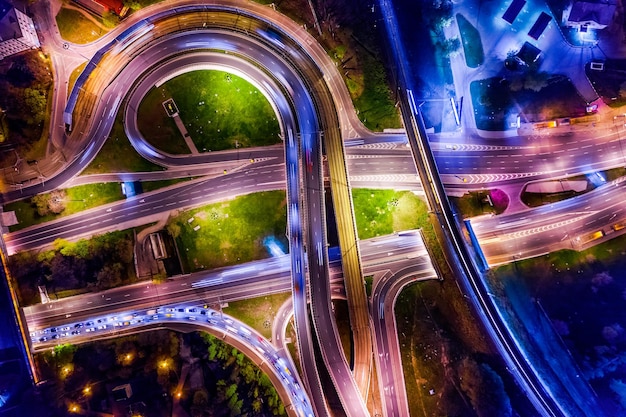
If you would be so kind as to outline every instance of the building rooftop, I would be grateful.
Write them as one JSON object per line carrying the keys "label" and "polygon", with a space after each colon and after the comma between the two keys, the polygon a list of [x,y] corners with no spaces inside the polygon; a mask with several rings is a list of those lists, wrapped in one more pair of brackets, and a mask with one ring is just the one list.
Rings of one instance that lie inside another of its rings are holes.
{"label": "building rooftop", "polygon": [[9,39],[18,39],[22,37],[22,33],[17,17],[14,7],[8,3],[4,1],[0,0],[0,42]]}
{"label": "building rooftop", "polygon": [[593,21],[600,25],[606,25],[610,24],[616,11],[617,5],[615,0],[610,0],[606,1],[595,2],[589,1],[574,1],[568,18],[568,22],[588,22]]}

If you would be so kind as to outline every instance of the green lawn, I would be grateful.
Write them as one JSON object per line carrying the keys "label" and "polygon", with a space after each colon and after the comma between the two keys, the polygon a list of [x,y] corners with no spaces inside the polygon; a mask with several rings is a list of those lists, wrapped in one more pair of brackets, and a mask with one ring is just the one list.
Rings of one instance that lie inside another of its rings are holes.
{"label": "green lawn", "polygon": [[485,214],[501,214],[507,208],[509,201],[509,197],[502,191],[498,189],[494,189],[492,190],[484,190],[468,192],[461,197],[449,197],[451,201],[462,214],[464,218],[478,216]]}
{"label": "green lawn", "polygon": [[363,239],[390,234],[394,232],[419,228],[428,224],[426,204],[421,199],[411,192],[405,191],[362,189],[352,189],[357,228],[359,239]]}
{"label": "green lawn", "polygon": [[223,312],[236,318],[259,332],[266,338],[271,339],[271,330],[276,313],[283,303],[291,297],[291,292],[282,293],[248,299],[229,303],[228,307],[224,308]]}
{"label": "green lawn", "polygon": [[95,207],[115,201],[123,199],[120,183],[114,183],[102,183],[83,185],[64,189],[66,196],[63,200],[65,204],[65,210],[59,214],[48,214],[44,216],[39,216],[35,207],[31,199],[23,200],[4,205],[4,211],[15,211],[19,224],[10,227],[10,231],[18,230],[35,224],[39,224]]}
{"label": "green lawn", "polygon": [[253,260],[266,258],[270,255],[263,242],[264,238],[274,237],[285,243],[286,218],[285,191],[270,191],[241,196],[229,201],[213,204],[187,211],[171,219],[167,227],[170,232],[176,239],[183,264],[189,272],[237,264]]}
{"label": "green lawn", "polygon": [[56,17],[57,25],[62,38],[68,41],[79,44],[85,44],[95,41],[108,31],[102,29],[88,19],[79,11],[62,7]]}
{"label": "green lawn", "polygon": [[140,156],[133,148],[124,131],[122,120],[122,112],[118,112],[118,115],[107,140],[97,155],[81,174],[92,174],[118,172],[136,172],[157,171],[165,169],[150,162]]}
{"label": "green lawn", "polygon": [[171,154],[184,154],[190,152],[172,118],[168,117],[162,103],[169,98],[173,98],[179,110],[179,114],[191,138],[200,152],[268,145],[280,143],[278,122],[272,107],[260,91],[240,77],[220,71],[202,70],[183,74],[150,91],[139,106],[138,113],[139,129],[150,144]]}
{"label": "green lawn", "polygon": [[467,67],[476,68],[484,62],[484,54],[480,34],[476,28],[461,14],[457,14],[456,17],[457,22],[461,36],[464,53]]}

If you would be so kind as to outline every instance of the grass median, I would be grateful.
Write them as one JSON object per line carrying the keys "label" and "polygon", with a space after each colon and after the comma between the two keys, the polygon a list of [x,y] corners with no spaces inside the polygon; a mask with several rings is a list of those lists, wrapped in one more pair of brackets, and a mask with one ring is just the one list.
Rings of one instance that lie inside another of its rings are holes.
{"label": "grass median", "polygon": [[383,190],[371,189],[353,189],[352,194],[354,203],[356,222],[359,239],[366,239],[389,234],[400,231],[419,228],[428,224],[427,211],[425,202],[413,193],[408,191]]}
{"label": "grass median", "polygon": [[232,316],[258,331],[264,338],[271,339],[271,332],[274,319],[278,310],[291,296],[290,292],[281,293],[252,298],[240,301],[230,302],[223,310],[224,313]]}
{"label": "grass median", "polygon": [[270,191],[252,194],[186,211],[170,219],[166,228],[176,240],[184,271],[190,272],[237,264],[266,258],[271,255],[265,239],[275,239],[287,253],[285,231],[287,221],[285,191]]}
{"label": "grass median", "polygon": [[108,31],[102,28],[93,22],[82,13],[81,11],[68,8],[62,7],[56,17],[56,22],[62,38],[70,42],[81,44],[86,44],[95,41]]}
{"label": "grass median", "polygon": [[242,78],[226,72],[213,70],[199,70],[185,73],[168,81],[160,87],[151,89],[141,102],[138,111],[138,120],[139,130],[149,143],[159,149],[172,154],[185,154],[190,153],[182,134],[178,129],[173,118],[169,117],[162,103],[171,98],[177,107],[178,114],[194,144],[200,152],[204,152],[255,146],[273,145],[280,142],[278,121],[272,107],[260,90]]}

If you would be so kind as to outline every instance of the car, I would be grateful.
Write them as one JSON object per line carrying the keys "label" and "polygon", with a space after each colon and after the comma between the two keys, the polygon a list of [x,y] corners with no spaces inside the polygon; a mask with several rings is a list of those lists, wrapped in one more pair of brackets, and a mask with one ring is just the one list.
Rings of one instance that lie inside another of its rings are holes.
{"label": "car", "polygon": [[83,324],[82,323],[78,323],[73,326],[75,327],[73,328],[78,329],[83,327]]}
{"label": "car", "polygon": [[158,314],[156,314],[152,316],[151,319],[154,320],[158,320],[159,317]]}
{"label": "car", "polygon": [[81,333],[80,330],[74,330],[70,333],[73,335],[77,335]]}
{"label": "car", "polygon": [[206,315],[207,314],[206,310],[200,310],[200,314],[202,315]]}
{"label": "car", "polygon": [[188,316],[188,319],[194,321],[196,320],[196,317],[194,316]]}
{"label": "car", "polygon": [[190,313],[194,313],[197,312],[197,309],[195,308],[189,308],[186,310]]}
{"label": "car", "polygon": [[57,328],[56,327],[52,327],[51,329],[50,327],[50,332],[54,333],[57,332]]}
{"label": "car", "polygon": [[166,307],[166,312],[169,313],[171,313],[175,311],[175,309],[174,308],[168,307],[167,309]]}
{"label": "car", "polygon": [[60,329],[63,331],[69,331],[70,329],[70,327],[68,326],[66,326]]}
{"label": "car", "polygon": [[93,326],[94,324],[94,322],[92,321],[87,321],[85,324],[85,326]]}
{"label": "car", "polygon": [[58,339],[59,337],[59,335],[58,334],[54,334],[50,337],[53,339]]}
{"label": "car", "polygon": [[103,324],[97,327],[98,330],[103,330],[107,328],[107,325],[105,324]]}
{"label": "car", "polygon": [[97,323],[102,323],[106,320],[104,319],[99,319],[98,318]]}
{"label": "car", "polygon": [[45,337],[41,337],[39,340],[39,342],[43,342],[47,341],[47,337],[43,336]]}
{"label": "car", "polygon": [[182,312],[181,313],[185,311],[184,308],[180,308],[179,307],[178,312]]}
{"label": "car", "polygon": [[95,331],[95,328],[91,327],[87,328],[86,327],[85,332],[91,332]]}

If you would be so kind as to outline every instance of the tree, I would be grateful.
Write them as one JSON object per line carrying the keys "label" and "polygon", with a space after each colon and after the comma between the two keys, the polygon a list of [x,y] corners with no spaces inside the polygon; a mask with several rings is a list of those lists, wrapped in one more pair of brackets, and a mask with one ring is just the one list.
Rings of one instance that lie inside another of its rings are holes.
{"label": "tree", "polygon": [[51,192],[48,198],[48,207],[49,211],[55,214],[58,214],[64,211],[66,207],[65,203],[67,196],[65,190],[56,190]]}
{"label": "tree", "polygon": [[487,364],[479,364],[470,357],[463,359],[458,370],[461,383],[461,388],[468,397],[474,409],[480,417],[498,416],[505,417],[509,417],[513,414],[509,398],[504,389],[504,385],[499,375]]}
{"label": "tree", "polygon": [[124,6],[129,8],[130,10],[135,11],[139,10],[142,6],[140,2],[135,0],[124,0],[123,3]]}
{"label": "tree", "polygon": [[114,263],[110,265],[108,264],[95,274],[97,288],[101,290],[115,287],[119,285],[122,281],[121,273],[123,269],[122,264],[118,263]]}
{"label": "tree", "polygon": [[63,256],[62,254],[57,253],[52,260],[50,264],[50,268],[51,272],[50,277],[55,288],[64,289],[69,289],[78,287],[78,281],[77,277],[83,275],[85,271],[85,266],[83,262],[74,262],[75,258]]}
{"label": "tree", "polygon": [[458,54],[458,51],[461,45],[460,41],[458,37],[452,37],[454,38],[446,39],[440,43],[441,48],[444,55],[448,57],[452,57]]}
{"label": "tree", "polygon": [[193,395],[192,404],[190,409],[192,417],[202,417],[206,408],[209,403],[209,399],[207,391],[205,389],[201,389],[195,391]]}
{"label": "tree", "polygon": [[28,87],[24,91],[24,102],[27,106],[28,112],[25,116],[25,121],[30,125],[37,125],[42,122],[43,122],[47,105],[47,97],[45,91],[35,88]]}
{"label": "tree", "polygon": [[181,231],[181,227],[179,223],[175,221],[172,222],[167,224],[167,230],[171,236],[175,239],[180,236]]}
{"label": "tree", "polygon": [[51,213],[58,214],[65,210],[66,193],[64,190],[57,190],[47,194],[39,194],[31,198],[31,203],[36,207],[38,215],[43,217]]}
{"label": "tree", "polygon": [[612,379],[610,383],[610,387],[612,391],[616,394],[618,400],[624,412],[626,412],[626,384],[620,379]]}
{"label": "tree", "polygon": [[112,28],[116,26],[119,22],[119,16],[109,11],[103,14],[102,19],[103,25],[108,28]]}
{"label": "tree", "polygon": [[36,195],[31,198],[31,202],[35,207],[37,211],[37,214],[42,217],[47,215],[48,213],[49,215],[48,202],[48,196],[44,194],[40,194]]}

